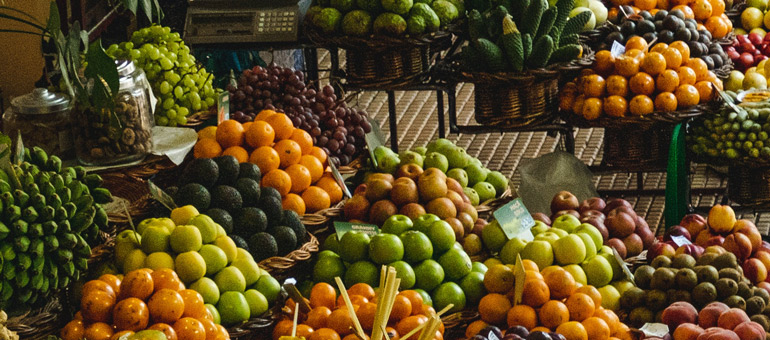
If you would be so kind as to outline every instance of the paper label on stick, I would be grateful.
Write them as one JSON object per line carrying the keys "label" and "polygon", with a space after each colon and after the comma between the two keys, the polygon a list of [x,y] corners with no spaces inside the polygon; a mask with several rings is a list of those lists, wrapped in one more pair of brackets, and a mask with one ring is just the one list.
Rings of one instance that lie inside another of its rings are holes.
{"label": "paper label on stick", "polygon": [[344,234],[349,231],[357,231],[362,232],[371,236],[379,234],[379,228],[377,225],[360,223],[356,223],[335,221],[334,224],[335,229],[338,239],[341,239]]}
{"label": "paper label on stick", "polygon": [[625,53],[625,49],[624,45],[621,44],[616,41],[613,41],[613,44],[611,48],[611,55],[616,58],[624,54]]}
{"label": "paper label on stick", "polygon": [[487,337],[488,340],[499,340],[499,339],[494,333],[490,332]]}
{"label": "paper label on stick", "polygon": [[344,196],[348,198],[353,197],[344,181],[344,179],[341,174],[333,163],[334,162],[328,162],[330,168],[333,176],[338,185],[342,188]]}
{"label": "paper label on stick", "polygon": [[514,272],[515,277],[514,296],[514,300],[513,302],[515,306],[521,303],[523,293],[524,289],[524,284],[526,280],[526,273],[524,269],[522,260],[520,255],[517,255],[517,257]]}
{"label": "paper label on stick", "polygon": [[172,197],[166,193],[156,185],[150,180],[148,180],[148,185],[151,196],[163,205],[170,210],[177,208],[177,206],[174,201]]}
{"label": "paper label on stick", "polygon": [[658,337],[662,338],[669,333],[669,329],[666,324],[658,323],[646,323],[639,329],[648,337]]}
{"label": "paper label on stick", "polygon": [[493,215],[500,225],[506,236],[509,240],[515,237],[519,237],[526,241],[531,241],[535,238],[529,230],[535,225],[535,222],[520,198],[516,198],[494,211]]}
{"label": "paper label on stick", "polygon": [[677,236],[671,236],[672,241],[679,247],[686,245],[692,244],[690,240],[689,241],[686,237],[679,235],[675,235]]}
{"label": "paper label on stick", "polygon": [[217,101],[218,105],[217,110],[217,125],[221,124],[224,121],[230,119],[229,100],[229,92],[224,90],[219,96]]}
{"label": "paper label on stick", "polygon": [[633,274],[628,267],[626,263],[619,254],[615,248],[612,248],[614,257],[620,266],[625,276],[629,281],[635,285],[634,275]]}

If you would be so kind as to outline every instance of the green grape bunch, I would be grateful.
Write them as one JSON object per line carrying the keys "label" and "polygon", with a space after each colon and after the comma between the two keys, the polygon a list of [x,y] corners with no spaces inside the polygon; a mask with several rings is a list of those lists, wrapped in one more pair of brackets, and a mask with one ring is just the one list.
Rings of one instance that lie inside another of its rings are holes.
{"label": "green grape bunch", "polygon": [[130,41],[112,45],[106,50],[107,54],[116,59],[129,59],[144,70],[158,101],[155,108],[155,121],[157,125],[166,126],[172,126],[183,125],[187,123],[187,117],[192,113],[207,109],[216,103],[218,90],[212,86],[213,75],[197,63],[195,58],[177,32],[171,32],[171,28],[154,25],[134,32]]}

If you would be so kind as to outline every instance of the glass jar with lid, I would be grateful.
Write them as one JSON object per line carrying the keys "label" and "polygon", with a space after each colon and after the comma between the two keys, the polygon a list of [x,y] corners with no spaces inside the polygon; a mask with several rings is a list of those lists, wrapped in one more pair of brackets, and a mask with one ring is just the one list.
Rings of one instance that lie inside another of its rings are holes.
{"label": "glass jar with lid", "polygon": [[152,148],[152,136],[151,131],[154,123],[151,107],[151,95],[149,83],[143,70],[134,66],[133,62],[125,60],[117,60],[120,87],[115,100],[114,110],[91,108],[74,111],[73,134],[75,141],[75,148],[78,160],[84,165],[107,165],[125,163],[143,160]]}
{"label": "glass jar with lid", "polygon": [[12,99],[10,108],[3,115],[3,132],[14,140],[19,132],[23,140],[24,145],[29,147],[36,146],[41,147],[49,154],[56,155],[64,159],[74,157],[73,141],[71,131],[71,112],[72,104],[69,96],[65,94],[52,92],[44,88],[36,88],[30,93]]}

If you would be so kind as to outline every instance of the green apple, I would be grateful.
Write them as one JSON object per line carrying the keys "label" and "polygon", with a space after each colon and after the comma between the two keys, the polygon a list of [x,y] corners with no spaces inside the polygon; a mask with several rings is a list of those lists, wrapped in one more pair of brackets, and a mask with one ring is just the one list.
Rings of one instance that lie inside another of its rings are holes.
{"label": "green apple", "polygon": [[580,220],[576,217],[570,214],[565,214],[556,218],[552,223],[552,227],[564,230],[571,234],[581,223]]}
{"label": "green apple", "polygon": [[395,173],[401,161],[396,153],[391,155],[387,155],[378,160],[378,169],[383,172],[393,174]]}
{"label": "green apple", "polygon": [[619,280],[621,281],[616,281],[611,284],[616,288],[616,289],[621,296],[626,291],[631,288],[635,286],[633,283],[627,280]]}
{"label": "green apple", "polygon": [[150,218],[143,220],[140,224],[136,226],[136,230],[139,234],[143,234],[147,227],[154,226],[160,227],[164,227],[169,230],[169,233],[175,229],[176,225],[170,218],[162,217],[164,218]]}
{"label": "green apple", "polygon": [[188,283],[196,281],[203,277],[206,272],[206,263],[202,256],[197,251],[190,251],[184,253],[178,254],[175,260],[175,270],[180,278],[184,283]]}
{"label": "green apple", "polygon": [[609,283],[613,277],[613,269],[609,261],[604,256],[594,256],[594,257],[582,263],[582,267],[585,272],[589,284],[597,287],[601,287]]}
{"label": "green apple", "polygon": [[455,179],[463,188],[467,187],[469,180],[466,171],[460,168],[452,168],[454,169],[450,169],[447,173],[447,177]]}
{"label": "green apple", "polygon": [[213,244],[223,250],[227,257],[227,262],[230,263],[234,260],[237,255],[237,247],[234,241],[230,237],[226,236],[220,236],[214,240]]}
{"label": "green apple", "polygon": [[412,288],[415,284],[416,280],[415,273],[413,269],[407,262],[403,261],[396,261],[387,265],[396,269],[397,277],[400,281],[399,290],[404,290]]}
{"label": "green apple", "polygon": [[424,233],[414,230],[410,230],[400,235],[401,240],[404,248],[404,254],[403,259],[409,263],[418,263],[424,260],[429,259],[433,256],[433,246],[429,238]]}
{"label": "green apple", "polygon": [[743,88],[744,74],[738,70],[734,70],[730,72],[728,79],[724,85],[725,90],[736,92],[741,91]]}
{"label": "green apple", "polygon": [[589,235],[593,241],[595,248],[599,251],[603,245],[603,237],[601,233],[597,228],[592,225],[588,223],[583,223],[573,230],[574,233],[583,233]]}
{"label": "green apple", "polygon": [[743,82],[743,90],[758,89],[767,89],[767,79],[763,75],[756,72],[752,72],[745,75]]}
{"label": "green apple", "polygon": [[399,166],[407,164],[415,164],[423,168],[424,161],[424,157],[418,153],[413,151],[404,151],[399,154],[400,163]]}
{"label": "green apple", "polygon": [[456,236],[452,227],[445,221],[440,220],[433,223],[428,229],[426,235],[430,240],[433,246],[434,252],[434,256],[443,253],[451,248],[456,243]]}
{"label": "green apple", "polygon": [[210,243],[214,241],[218,236],[218,232],[217,225],[209,216],[202,214],[193,218],[190,222],[191,225],[193,225],[199,229],[203,243]]}
{"label": "green apple", "polygon": [[469,157],[465,149],[460,147],[456,146],[452,148],[448,148],[443,154],[447,157],[449,169],[459,168],[461,169],[468,165],[469,161]]}
{"label": "green apple", "polygon": [[501,260],[504,264],[515,264],[518,255],[521,251],[528,243],[522,239],[518,237],[514,237],[506,242],[501,250],[499,255]]}
{"label": "green apple", "polygon": [[130,252],[141,247],[141,236],[132,230],[125,230],[119,234],[116,238],[115,245],[115,260],[119,266],[126,261],[125,260]]}
{"label": "green apple", "polygon": [[748,0],[747,2],[747,6],[757,8],[761,10],[761,11],[765,11],[767,9],[768,1],[769,0]]}
{"label": "green apple", "polygon": [[145,259],[144,267],[149,269],[155,270],[163,268],[174,269],[174,260],[171,255],[165,252],[155,252],[148,255]]}
{"label": "green apple", "polygon": [[[596,25],[600,25],[607,21],[608,14],[608,10],[602,2],[598,0],[589,0],[589,9],[593,12],[596,19]],[[766,1],[768,0],[763,0]]]}
{"label": "green apple", "polygon": [[599,293],[601,294],[602,298],[601,306],[608,310],[619,310],[620,305],[619,302],[621,294],[619,292],[613,285],[606,285],[598,289]]}
{"label": "green apple", "polygon": [[468,178],[468,185],[472,186],[479,182],[485,181],[489,173],[489,171],[480,164],[472,163],[465,167],[464,169],[467,174]]}
{"label": "green apple", "polygon": [[204,303],[209,304],[216,304],[220,297],[220,290],[215,281],[207,277],[203,277],[190,285],[190,289],[194,290],[199,293],[204,298]]}
{"label": "green apple", "polygon": [[571,234],[557,240],[553,245],[553,250],[557,263],[561,265],[577,264],[583,262],[586,257],[586,247],[582,239],[577,235]]}
{"label": "green apple", "polygon": [[391,216],[385,220],[381,229],[381,232],[391,234],[400,235],[408,230],[412,229],[414,224],[410,218],[405,215],[397,214]]}
{"label": "green apple", "polygon": [[169,217],[171,218],[175,225],[179,226],[180,225],[187,225],[190,220],[195,216],[199,215],[199,211],[195,207],[191,205],[187,205],[185,206],[179,207],[172,210]]}
{"label": "green apple", "polygon": [[227,232],[226,231],[221,225],[217,224],[216,223],[217,229],[217,237],[223,236],[227,236]]}
{"label": "green apple", "polygon": [[431,214],[424,214],[413,221],[414,223],[413,230],[419,231],[426,234],[430,226],[435,222],[442,220],[437,215]]}
{"label": "green apple", "polygon": [[468,305],[477,305],[481,298],[482,298],[488,293],[483,285],[484,273],[472,272],[467,275],[463,277],[459,284],[465,294]]}
{"label": "green apple", "polygon": [[261,271],[257,264],[254,260],[243,258],[240,259],[236,258],[231,264],[231,266],[238,268],[245,278],[246,286],[250,286],[258,281],[261,275]]}
{"label": "green apple", "polygon": [[472,266],[472,262],[469,256],[463,250],[459,250],[455,248],[452,248],[439,257],[438,262],[444,270],[446,280],[456,281],[462,278],[466,275],[471,272]]}
{"label": "green apple", "polygon": [[143,330],[128,336],[121,336],[121,340],[165,340],[167,339],[166,335],[162,332],[157,330]]}
{"label": "green apple", "polygon": [[566,231],[562,229],[556,228],[552,228],[547,231],[550,232],[557,234],[560,238],[561,238],[566,236],[570,234]]}
{"label": "green apple", "polygon": [[464,186],[463,191],[469,199],[470,203],[474,206],[478,206],[480,202],[480,198],[479,195],[473,188],[469,187],[465,187]]}
{"label": "green apple", "polygon": [[484,181],[490,183],[495,189],[496,193],[498,196],[507,190],[509,181],[501,172],[497,171],[490,171]]}
{"label": "green apple", "polygon": [[170,237],[170,243],[172,250],[176,253],[181,253],[191,251],[198,251],[202,246],[202,239],[200,231],[197,227],[190,225],[180,225],[175,228]]}
{"label": "green apple", "polygon": [[227,257],[223,250],[216,246],[210,244],[206,244],[201,247],[199,253],[203,258],[206,263],[206,275],[210,276],[215,274],[227,266]]}
{"label": "green apple", "polygon": [[496,198],[497,193],[493,185],[487,182],[477,182],[472,188],[477,192],[479,197],[479,201],[483,203],[488,200]]}
{"label": "green apple", "polygon": [[427,148],[422,146],[418,146],[413,149],[413,151],[423,156],[427,153]]}
{"label": "green apple", "polygon": [[542,240],[534,240],[529,242],[520,253],[521,259],[527,259],[531,260],[537,264],[539,268],[544,268],[549,266],[553,264],[554,258],[553,249],[550,243],[546,241]]}
{"label": "green apple", "polygon": [[254,261],[253,256],[246,250],[242,248],[237,248],[236,251],[236,255],[234,260],[243,259],[248,259],[252,261]]}
{"label": "green apple", "polygon": [[584,258],[589,259],[597,255],[597,249],[595,245],[593,240],[590,235],[583,233],[577,233],[575,234],[571,234],[577,236],[581,238],[585,246],[586,252],[586,256]]}
{"label": "green apple", "polygon": [[219,312],[214,304],[212,304],[206,303],[205,306],[208,312],[210,313],[215,324],[219,325],[221,322],[221,318]]}
{"label": "green apple", "polygon": [[264,274],[266,275],[261,275],[257,283],[250,288],[257,290],[265,296],[271,305],[276,302],[280,294],[281,287],[278,281],[274,278],[268,274]]}
{"label": "green apple", "polygon": [[142,235],[142,249],[145,253],[162,252],[167,252],[169,248],[169,242],[171,233],[164,227],[152,226],[146,228]]}
{"label": "green apple", "polygon": [[596,17],[587,6],[586,4],[586,7],[577,7],[573,8],[571,12],[569,13],[569,17],[571,18],[585,11],[589,11],[591,14],[589,21],[584,25],[583,30],[584,31],[592,30],[595,28],[596,24]]}
{"label": "green apple", "polygon": [[122,265],[123,273],[127,273],[137,269],[144,268],[145,261],[147,256],[142,250],[138,249],[134,249],[127,255]]}
{"label": "green apple", "polygon": [[495,220],[486,225],[482,231],[481,237],[483,242],[487,249],[493,252],[496,252],[501,250],[507,241],[507,238],[499,223]]}
{"label": "green apple", "polygon": [[217,305],[221,320],[221,324],[227,327],[233,325],[240,323],[249,319],[250,317],[250,307],[243,293],[234,291],[223,292]]}
{"label": "green apple", "polygon": [[268,302],[264,295],[258,291],[254,289],[250,289],[244,292],[244,296],[249,304],[251,316],[258,316],[266,313],[269,308]]}
{"label": "green apple", "polygon": [[445,173],[447,172],[449,165],[447,158],[444,155],[437,152],[431,152],[426,155],[424,162],[424,169],[432,168],[436,168],[440,170]]}
{"label": "green apple", "polygon": [[238,268],[233,266],[228,266],[220,271],[215,275],[214,280],[219,288],[220,292],[233,291],[243,292],[246,287],[246,281],[244,276]]}
{"label": "green apple", "polygon": [[553,246],[555,242],[562,238],[558,235],[559,234],[550,231],[546,231],[548,232],[541,233],[534,237],[534,240],[538,240],[545,241],[549,243]]}
{"label": "green apple", "polygon": [[541,233],[548,231],[551,227],[541,221],[535,221],[535,224],[530,230],[533,235],[536,236]]}
{"label": "green apple", "polygon": [[368,255],[368,247],[371,240],[367,234],[356,231],[349,231],[344,234],[340,240],[339,254],[343,261],[351,263],[367,259]]}
{"label": "green apple", "polygon": [[587,278],[585,273],[581,266],[577,264],[571,264],[573,265],[564,266],[563,268],[571,274],[575,280],[575,281],[584,285],[587,285]]}
{"label": "green apple", "polygon": [[447,149],[455,147],[455,144],[451,141],[445,138],[440,138],[436,140],[429,143],[427,147],[427,153],[435,152],[439,152],[442,153]]}
{"label": "green apple", "polygon": [[621,278],[623,274],[622,268],[620,266],[612,251],[612,248],[607,247],[609,251],[605,250],[599,253],[596,257],[602,257],[610,264],[612,272],[612,276],[615,281]]}

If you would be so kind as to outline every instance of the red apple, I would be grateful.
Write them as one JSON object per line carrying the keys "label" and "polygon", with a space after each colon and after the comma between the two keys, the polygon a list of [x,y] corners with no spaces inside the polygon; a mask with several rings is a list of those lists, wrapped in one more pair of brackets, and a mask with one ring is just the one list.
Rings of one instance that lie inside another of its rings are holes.
{"label": "red apple", "polygon": [[734,49],[732,50],[727,52],[727,55],[731,61],[735,62],[736,61],[740,58],[740,53]]}
{"label": "red apple", "polygon": [[665,255],[671,257],[675,255],[676,249],[671,245],[667,243],[663,242],[655,242],[649,247],[647,257],[649,261],[660,255]]}
{"label": "red apple", "polygon": [[630,208],[634,207],[627,201],[623,199],[612,199],[607,202],[606,206],[603,211],[605,214],[609,214],[609,212],[621,206],[626,206]]}
{"label": "red apple", "polygon": [[739,65],[744,68],[749,68],[753,65],[754,61],[754,57],[752,54],[748,52],[743,52],[738,60]]}
{"label": "red apple", "polygon": [[539,213],[536,213],[532,214],[533,219],[537,221],[540,221],[550,226],[551,225],[551,221],[549,217],[543,213],[537,212]]}
{"label": "red apple", "polygon": [[550,207],[552,213],[564,210],[578,210],[580,203],[575,195],[567,191],[561,191],[553,197]]}
{"label": "red apple", "polygon": [[588,210],[580,212],[580,217],[581,219],[587,217],[595,217],[600,219],[603,221],[606,217],[601,211],[597,210]]}
{"label": "red apple", "polygon": [[749,43],[745,43],[740,45],[740,50],[744,53],[749,53],[753,54],[757,49],[753,44]]}
{"label": "red apple", "polygon": [[681,220],[680,225],[687,229],[691,236],[697,236],[702,230],[706,229],[707,225],[707,221],[703,216],[696,214],[688,214]]}
{"label": "red apple", "polygon": [[736,52],[736,48],[734,46],[730,46],[728,47],[723,51],[727,52],[731,52],[730,51]]}
{"label": "red apple", "polygon": [[606,206],[606,202],[602,198],[598,197],[591,197],[591,198],[584,200],[580,205],[578,210],[581,214],[585,211],[591,210],[602,211]]}
{"label": "red apple", "polygon": [[736,38],[736,42],[740,45],[747,43],[750,43],[750,41],[748,37],[748,35],[738,35]]}
{"label": "red apple", "polygon": [[580,214],[575,210],[561,210],[559,211],[558,211],[550,217],[552,221],[559,217],[559,216],[567,214],[570,214],[578,218],[579,219],[580,218]]}
{"label": "red apple", "polygon": [[687,240],[691,240],[691,236],[689,232],[685,227],[679,226],[676,226],[669,228],[666,232],[664,236],[664,241],[666,241],[671,240],[671,236],[682,236],[686,238]]}
{"label": "red apple", "polygon": [[748,36],[749,41],[755,45],[759,45],[762,42],[763,38],[760,34],[755,32],[756,33],[749,33]]}
{"label": "red apple", "polygon": [[707,240],[703,246],[702,244],[703,247],[714,246],[714,245],[721,246],[723,245],[725,241],[725,237],[724,237],[720,235],[714,235]]}

